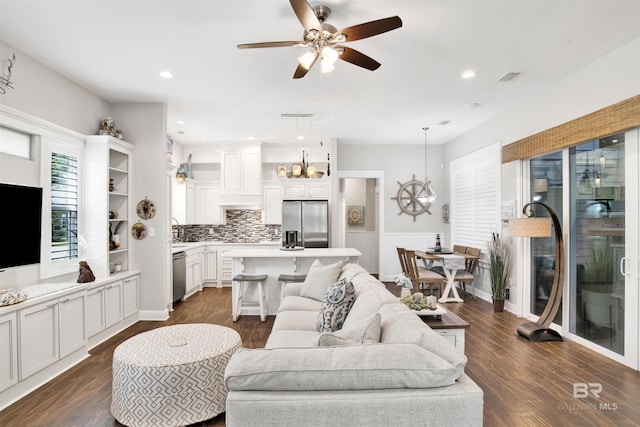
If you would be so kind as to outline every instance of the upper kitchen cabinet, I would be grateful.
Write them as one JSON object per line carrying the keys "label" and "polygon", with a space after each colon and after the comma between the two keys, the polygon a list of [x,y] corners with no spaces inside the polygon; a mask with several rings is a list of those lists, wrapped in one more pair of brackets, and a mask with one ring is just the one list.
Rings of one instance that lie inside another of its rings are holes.
{"label": "upper kitchen cabinet", "polygon": [[85,162],[86,188],[85,194],[86,204],[86,239],[91,249],[91,268],[96,276],[108,276],[112,270],[111,266],[119,265],[122,271],[129,269],[129,238],[132,184],[132,161],[133,145],[121,140],[106,135],[86,136]]}
{"label": "upper kitchen cabinet", "polygon": [[211,182],[188,182],[186,190],[186,199],[187,203],[186,210],[186,224],[221,224],[221,209],[219,205],[220,187],[217,183]]}
{"label": "upper kitchen cabinet", "polygon": [[221,195],[260,195],[262,188],[261,184],[262,172],[262,167],[261,150],[260,145],[228,145],[221,148]]}

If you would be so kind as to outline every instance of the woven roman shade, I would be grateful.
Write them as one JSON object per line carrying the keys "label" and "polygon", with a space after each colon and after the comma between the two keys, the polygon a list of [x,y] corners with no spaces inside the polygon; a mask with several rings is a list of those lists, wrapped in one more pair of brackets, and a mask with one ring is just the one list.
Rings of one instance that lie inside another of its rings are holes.
{"label": "woven roman shade", "polygon": [[580,143],[640,126],[640,94],[623,101],[549,129],[504,146],[502,150],[502,164],[516,160],[528,158],[574,146]]}

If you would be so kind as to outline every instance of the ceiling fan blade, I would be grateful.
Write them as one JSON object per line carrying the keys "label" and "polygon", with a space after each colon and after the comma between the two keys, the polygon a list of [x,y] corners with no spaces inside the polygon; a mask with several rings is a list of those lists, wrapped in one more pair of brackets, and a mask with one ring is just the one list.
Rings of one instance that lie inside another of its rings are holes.
{"label": "ceiling fan blade", "polygon": [[344,51],[338,58],[355,65],[362,67],[369,70],[373,71],[379,68],[381,64],[370,57],[358,51],[344,46],[340,46]]}
{"label": "ceiling fan blade", "polygon": [[402,20],[397,16],[385,18],[345,28],[339,32],[343,34],[347,37],[346,41],[353,41],[373,36],[396,29],[402,27]]}
{"label": "ceiling fan blade", "polygon": [[317,30],[318,32],[322,33],[322,26],[316,15],[314,11],[306,0],[290,0],[291,5],[294,11],[300,22],[307,32],[313,29]]}
{"label": "ceiling fan blade", "polygon": [[294,79],[298,79],[304,77],[307,73],[313,66],[317,60],[319,56],[320,55],[316,52],[314,58],[310,64],[308,68],[306,68],[299,64],[294,73],[293,78]]}
{"label": "ceiling fan blade", "polygon": [[276,41],[274,42],[263,42],[255,43],[239,44],[236,46],[240,49],[255,48],[264,48],[281,47],[300,46],[304,46],[304,41]]}

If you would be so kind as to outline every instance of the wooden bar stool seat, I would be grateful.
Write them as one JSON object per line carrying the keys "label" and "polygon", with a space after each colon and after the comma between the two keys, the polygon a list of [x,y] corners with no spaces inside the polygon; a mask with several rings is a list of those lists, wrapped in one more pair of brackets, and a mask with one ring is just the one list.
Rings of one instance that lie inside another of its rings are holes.
{"label": "wooden bar stool seat", "polygon": [[281,285],[281,301],[285,296],[285,289],[287,283],[300,283],[304,282],[306,278],[306,274],[298,274],[292,273],[294,274],[280,274],[277,279]]}

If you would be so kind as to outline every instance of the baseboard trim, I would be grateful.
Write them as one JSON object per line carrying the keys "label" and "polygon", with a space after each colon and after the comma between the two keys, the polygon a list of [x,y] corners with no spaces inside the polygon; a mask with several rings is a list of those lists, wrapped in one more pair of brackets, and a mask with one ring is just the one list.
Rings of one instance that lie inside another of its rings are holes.
{"label": "baseboard trim", "polygon": [[169,319],[169,312],[167,308],[163,310],[139,310],[139,321],[164,321]]}

